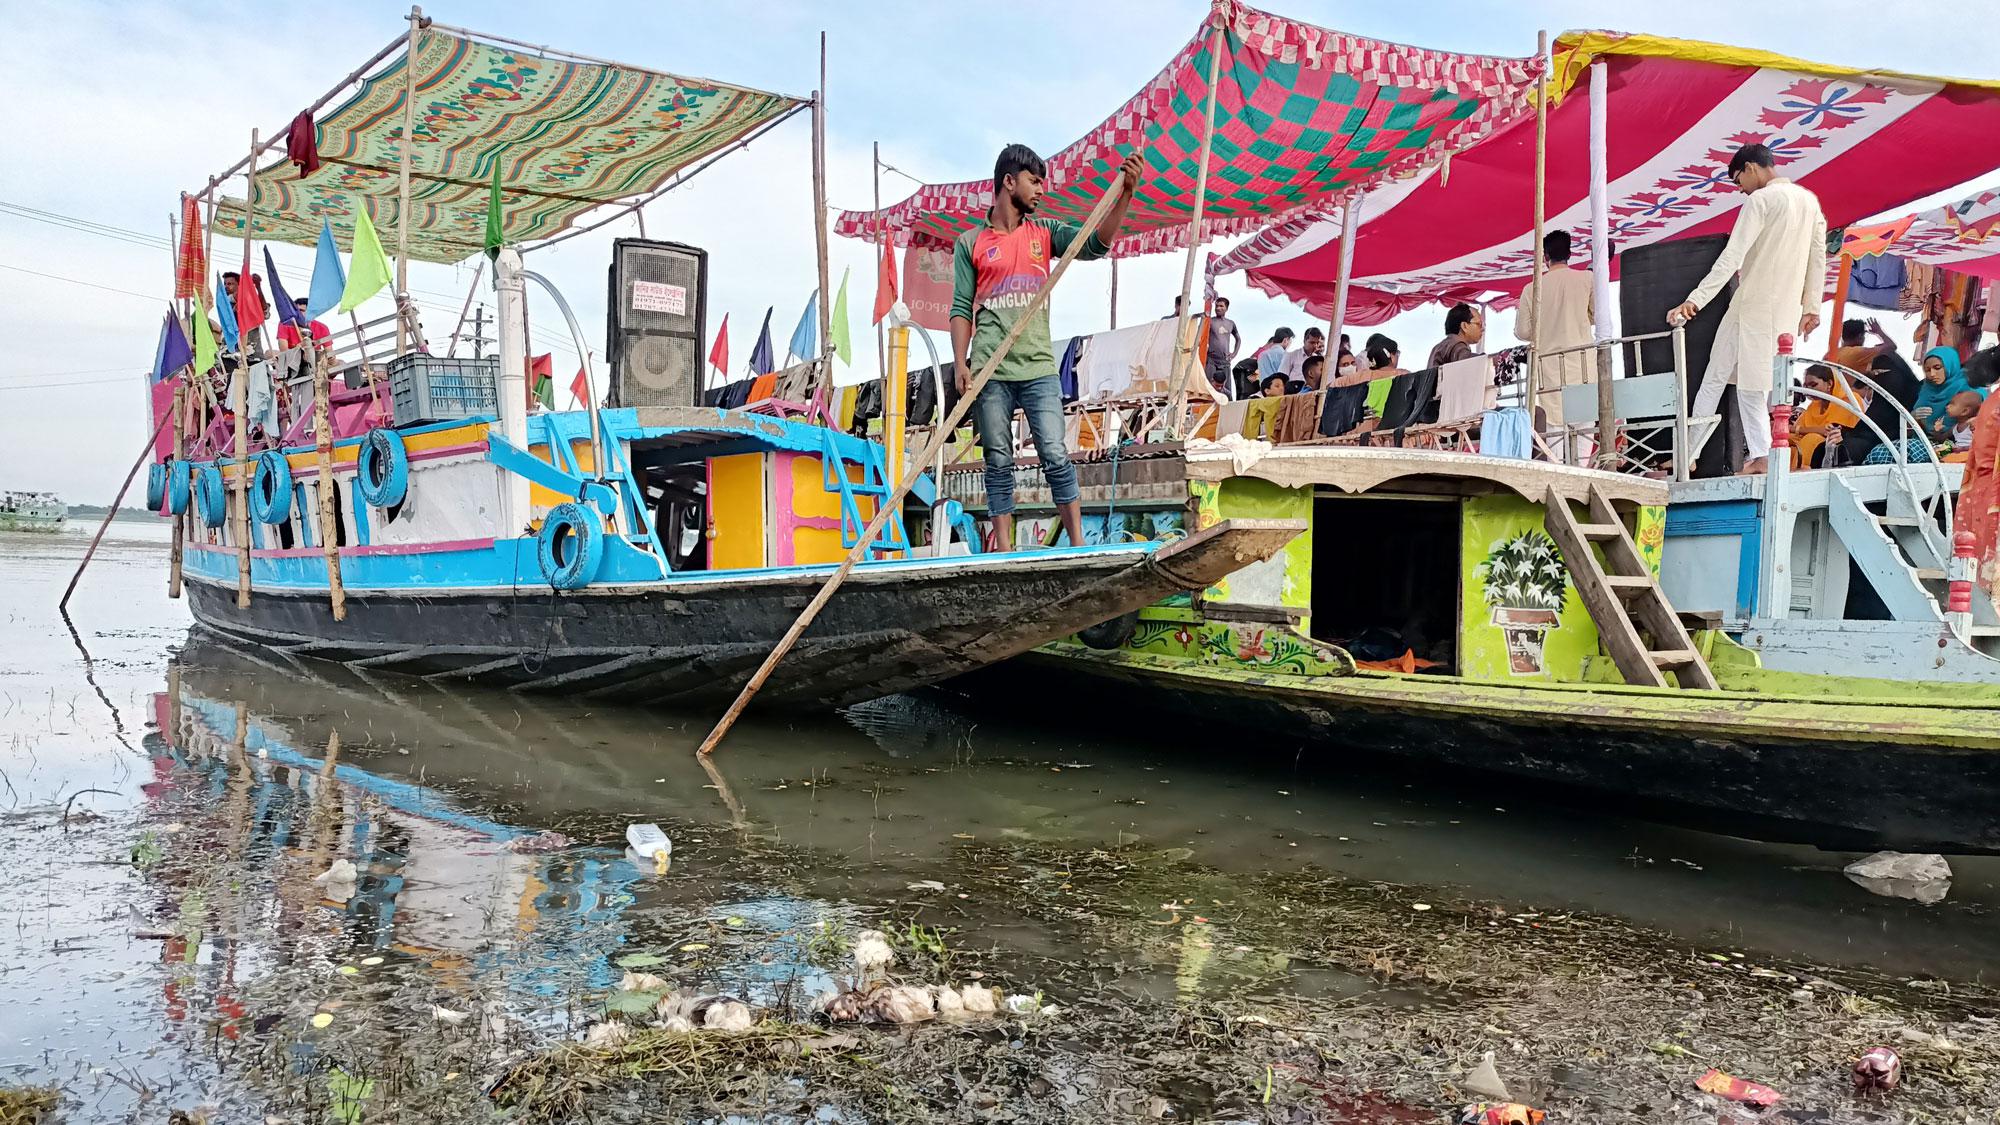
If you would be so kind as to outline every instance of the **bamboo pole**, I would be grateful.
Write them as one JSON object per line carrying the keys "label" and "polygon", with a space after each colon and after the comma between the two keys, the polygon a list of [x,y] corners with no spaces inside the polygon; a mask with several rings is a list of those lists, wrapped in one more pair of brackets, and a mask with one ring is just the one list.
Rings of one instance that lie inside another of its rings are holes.
{"label": "bamboo pole", "polygon": [[458,317],[448,344],[446,359],[455,355],[460,334],[467,316],[472,306],[486,263],[482,260],[478,264],[465,302]]}
{"label": "bamboo pole", "polygon": [[[877,219],[878,253],[886,255],[888,250],[886,225],[881,217],[879,140],[873,143],[873,159],[872,168],[874,209]],[[875,329],[878,357],[878,371],[886,378],[888,367],[883,323],[878,319],[875,323]],[[880,282],[881,265],[880,261],[876,262],[878,286]]]}
{"label": "bamboo pole", "polygon": [[1612,346],[1607,342],[1615,336],[1610,305],[1607,144],[1608,88],[1608,68],[1602,57],[1591,64],[1589,104],[1589,154],[1592,243],[1593,300],[1596,307],[1594,335],[1601,345],[1596,349],[1597,399],[1598,409],[1596,467],[1615,468],[1618,456],[1615,448],[1616,424],[1613,389]]}
{"label": "bamboo pole", "polygon": [[941,451],[1021,334],[1047,302],[1055,286],[1118,198],[1125,192],[1123,176],[1116,177],[1069,246],[1059,258],[1044,285],[1014,323],[950,412],[932,431],[924,450],[911,460],[908,471],[893,493],[883,499],[871,521],[840,565],[796,619],[697,750],[700,755],[711,755],[771,674],[872,545],[890,517],[900,511],[903,499],[929,462]]}
{"label": "bamboo pole", "polygon": [[405,71],[402,137],[399,153],[399,174],[397,228],[396,289],[394,297],[397,313],[397,356],[408,352],[408,334],[404,311],[405,295],[408,291],[407,269],[408,241],[411,206],[411,175],[414,152],[416,81],[416,60],[422,16],[421,8],[413,5],[410,11]]}
{"label": "bamboo pole", "polygon": [[[1528,407],[1531,427],[1536,426],[1536,411],[1542,404],[1542,385],[1540,352],[1541,324],[1545,318],[1541,295],[1541,287],[1545,266],[1542,249],[1545,236],[1546,206],[1547,107],[1548,83],[1548,32],[1538,31],[1537,58],[1543,68],[1537,87],[1537,109],[1533,212],[1532,273],[1530,287],[1530,303],[1534,311],[1529,330]],[[1567,463],[1566,451],[1555,460]]]}
{"label": "bamboo pole", "polygon": [[820,37],[820,86],[814,93],[812,127],[812,177],[818,280],[820,296],[817,307],[820,369],[817,382],[820,393],[816,397],[825,421],[831,422],[833,407],[831,312],[834,296],[831,291],[825,172],[826,93],[826,37],[823,31]]}
{"label": "bamboo pole", "polygon": [[1117,326],[1118,268],[1117,258],[1113,257],[1110,262],[1109,326],[1110,330],[1116,330]]}
{"label": "bamboo pole", "polygon": [[[241,323],[239,314],[238,333],[239,363],[233,388],[235,481],[235,526],[239,572],[237,607],[246,608],[250,605],[252,584],[250,523],[247,503],[250,478],[248,451],[247,386],[250,377],[249,346],[253,334],[259,326]],[[252,157],[247,166],[248,187],[246,197],[243,245],[243,266],[239,275],[239,290],[254,284],[251,272],[251,249],[256,197],[256,174],[255,155],[258,150],[258,133],[253,128],[251,146]]]}
{"label": "bamboo pole", "polygon": [[162,415],[148,437],[139,455],[117,493],[110,508],[93,537],[76,571],[72,576],[58,604],[59,611],[65,609],[68,602],[110,523],[115,516],[139,469],[145,465],[151,456],[154,446],[168,419],[166,415]]}
{"label": "bamboo pole", "polygon": [[1359,223],[1360,197],[1352,194],[1343,203],[1341,238],[1337,262],[1337,274],[1334,304],[1329,317],[1326,358],[1323,362],[1321,389],[1330,386],[1339,369],[1339,341],[1344,328],[1345,308],[1348,298],[1355,246]]}
{"label": "bamboo pole", "polygon": [[[181,597],[186,511],[172,516],[173,521],[170,546],[169,597],[174,600]],[[172,455],[175,463],[185,458],[185,413],[187,398],[186,377],[176,372],[171,408],[173,426]],[[174,234],[177,215],[170,215],[169,224],[170,231],[169,248],[175,262],[175,271],[178,276],[179,246]],[[189,301],[183,298],[176,314],[177,320],[185,317]],[[183,193],[182,197],[184,209],[187,196]]]}
{"label": "bamboo pole", "polygon": [[1196,342],[1190,330],[1192,311],[1191,293],[1200,242],[1200,226],[1204,215],[1206,190],[1215,124],[1218,79],[1225,38],[1225,26],[1218,22],[1210,42],[1210,60],[1204,122],[1181,293],[1181,303],[1176,336],[1176,353],[1170,390],[1168,418],[1169,434],[1176,436],[1183,434],[1183,416]]}
{"label": "bamboo pole", "polygon": [[[345,598],[339,551],[337,518],[334,511],[334,500],[338,487],[335,472],[330,404],[328,356],[313,342],[308,354],[313,364],[313,423],[318,474],[316,489],[317,496],[318,530],[327,567],[330,606],[333,619],[337,622],[345,620]],[[310,339],[310,326],[304,335]]]}
{"label": "bamboo pole", "polygon": [[1831,319],[1831,329],[1825,358],[1831,360],[1842,345],[1842,324],[1846,309],[1848,288],[1850,281],[1853,260],[1844,250],[1839,254]]}

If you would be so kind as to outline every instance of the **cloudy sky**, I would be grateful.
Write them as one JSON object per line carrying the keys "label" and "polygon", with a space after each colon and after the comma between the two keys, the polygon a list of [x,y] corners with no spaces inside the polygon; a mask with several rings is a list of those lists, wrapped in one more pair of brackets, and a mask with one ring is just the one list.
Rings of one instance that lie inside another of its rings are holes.
{"label": "cloudy sky", "polygon": [[[53,488],[73,502],[108,502],[149,430],[142,382],[172,278],[167,224],[179,194],[243,157],[253,128],[272,131],[399,32],[408,8],[388,0],[352,0],[337,6],[238,4],[11,0],[0,15],[16,96],[0,123],[0,488]],[[982,176],[1001,145],[1019,139],[1046,153],[1063,147],[1131,95],[1194,33],[1205,8],[1195,0],[1097,0],[1088,6],[1030,0],[1003,5],[750,1],[721,5],[488,2],[428,10],[438,20],[618,60],[803,95],[816,85],[818,31],[828,31],[829,197],[835,208],[870,204],[870,143],[880,141],[885,161],[931,182]],[[1750,45],[1820,60],[1942,75],[1994,75],[1992,37],[1967,23],[1968,5],[1908,0],[1890,9],[1876,0],[1683,0],[1670,4],[1598,0],[1441,0],[1412,4],[1271,1],[1284,14],[1361,34],[1468,53],[1531,54],[1537,29],[1602,26]],[[779,347],[815,282],[807,120],[803,115],[646,209],[647,234],[697,244],[711,251],[711,327],[729,313],[734,355],[746,355],[765,306],[775,304]],[[610,239],[638,233],[629,220],[566,243],[530,261],[564,290],[599,350]],[[1165,255],[1120,264],[1120,322],[1165,314],[1180,283],[1181,258]],[[1073,269],[1053,305],[1058,335],[1103,329],[1107,318],[1109,266],[1093,262]],[[410,282],[434,338],[448,333],[473,277],[470,269],[417,264]],[[1246,338],[1308,318],[1224,280]],[[868,248],[835,240],[833,273],[854,269],[855,331],[863,333],[873,285]],[[552,310],[538,307],[536,332],[565,376],[577,362]],[[1439,334],[1442,311],[1402,316],[1387,331],[1425,345]],[[310,268],[310,250],[278,246],[273,251],[297,292]],[[881,187],[889,203],[914,185],[891,173]],[[875,366],[872,333],[857,340],[857,363]],[[241,252],[218,244],[218,260]]]}

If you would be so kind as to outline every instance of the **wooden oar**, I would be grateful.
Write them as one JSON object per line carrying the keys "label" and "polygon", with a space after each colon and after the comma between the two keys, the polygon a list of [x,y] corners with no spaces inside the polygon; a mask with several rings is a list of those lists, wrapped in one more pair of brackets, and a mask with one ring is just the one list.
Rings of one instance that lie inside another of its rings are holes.
{"label": "wooden oar", "polygon": [[65,608],[111,521],[115,518],[125,496],[138,471],[146,464],[158,438],[171,416],[171,412],[163,413],[134,464],[117,493],[109,511],[97,530],[77,570],[69,582],[59,602],[59,611]]}
{"label": "wooden oar", "polygon": [[1048,279],[1003,338],[943,423],[935,429],[924,451],[910,461],[908,472],[893,493],[884,499],[857,543],[797,618],[697,750],[699,755],[710,755],[778,665],[862,558],[870,551],[878,533],[900,508],[903,498],[957,427],[1032,318],[1044,307],[1054,287],[1126,187],[1122,175],[1116,177],[1058,261]]}

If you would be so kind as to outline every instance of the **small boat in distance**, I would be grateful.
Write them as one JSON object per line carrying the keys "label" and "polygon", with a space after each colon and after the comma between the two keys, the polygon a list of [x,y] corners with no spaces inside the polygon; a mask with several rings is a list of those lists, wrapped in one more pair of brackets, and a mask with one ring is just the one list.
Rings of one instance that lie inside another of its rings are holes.
{"label": "small boat in distance", "polygon": [[66,505],[53,492],[39,491],[10,491],[0,494],[0,531],[59,532],[66,526],[68,513]]}

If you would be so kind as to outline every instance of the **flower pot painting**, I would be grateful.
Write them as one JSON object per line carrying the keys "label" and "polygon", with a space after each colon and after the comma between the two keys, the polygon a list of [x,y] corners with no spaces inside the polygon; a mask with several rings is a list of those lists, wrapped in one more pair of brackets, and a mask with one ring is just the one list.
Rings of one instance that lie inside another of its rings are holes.
{"label": "flower pot painting", "polygon": [[1485,600],[1492,610],[1492,623],[1503,630],[1512,675],[1545,675],[1544,644],[1548,630],[1558,627],[1566,594],[1567,576],[1559,549],[1550,537],[1536,529],[1495,542],[1479,570],[1485,589]]}

